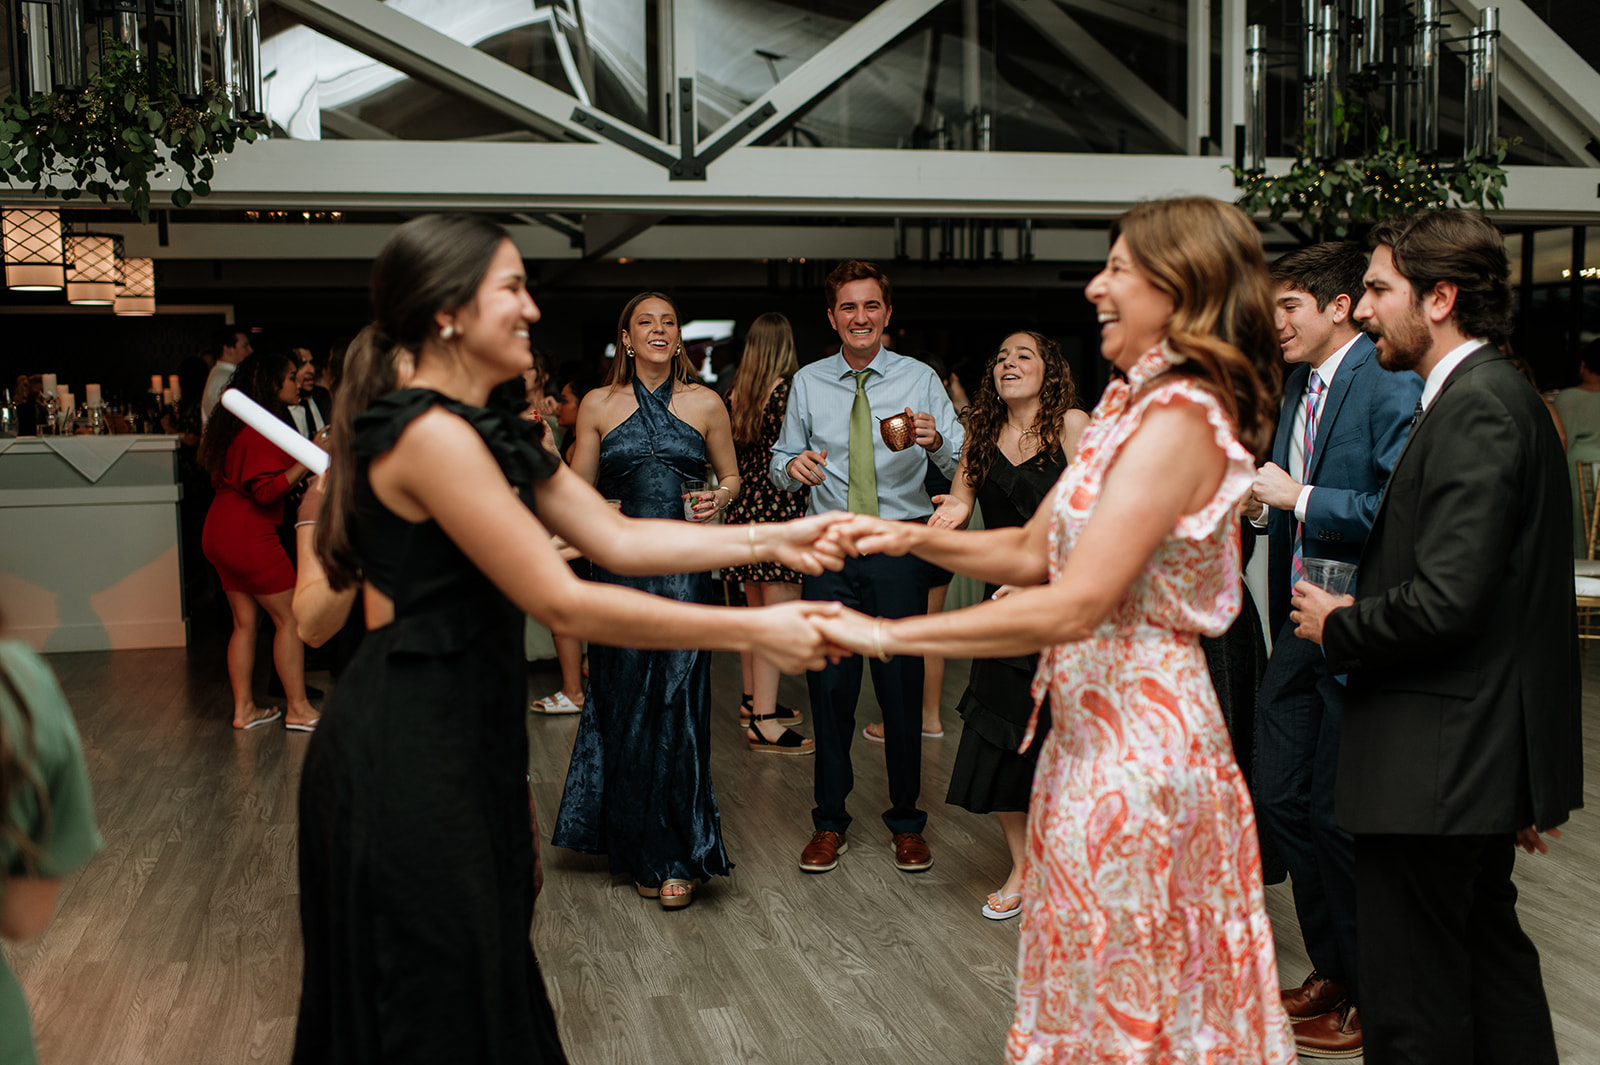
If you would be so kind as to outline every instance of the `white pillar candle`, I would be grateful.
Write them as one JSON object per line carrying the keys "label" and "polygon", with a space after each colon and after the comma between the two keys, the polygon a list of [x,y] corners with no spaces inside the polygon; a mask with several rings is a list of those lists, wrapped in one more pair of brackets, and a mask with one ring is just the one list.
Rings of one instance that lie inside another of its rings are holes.
{"label": "white pillar candle", "polygon": [[170,392],[173,400],[176,400],[181,397],[181,391],[178,375],[168,375],[167,382],[167,388]]}
{"label": "white pillar candle", "polygon": [[174,402],[174,394],[172,389],[162,389],[162,401],[163,405],[171,406]]}
{"label": "white pillar candle", "polygon": [[101,385],[94,383],[90,383],[85,385],[85,403],[88,408],[97,408],[102,406],[102,402]]}
{"label": "white pillar candle", "polygon": [[44,395],[48,396],[56,393],[57,389],[57,378],[55,374],[42,374],[42,388]]}
{"label": "white pillar candle", "polygon": [[157,374],[151,376],[150,380],[151,382],[149,391],[155,394],[159,394],[163,386],[161,375]]}
{"label": "white pillar candle", "polygon": [[60,410],[64,412],[69,412],[73,409],[74,399],[71,390],[64,387],[58,387],[58,405]]}

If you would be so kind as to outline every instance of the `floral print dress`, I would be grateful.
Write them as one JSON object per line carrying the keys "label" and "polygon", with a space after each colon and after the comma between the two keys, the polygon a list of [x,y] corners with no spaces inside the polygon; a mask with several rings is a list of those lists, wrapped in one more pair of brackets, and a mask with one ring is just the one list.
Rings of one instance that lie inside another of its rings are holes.
{"label": "floral print dress", "polygon": [[[747,443],[736,443],[736,456],[741,488],[739,496],[729,507],[724,518],[725,524],[747,524],[788,521],[805,516],[809,498],[809,489],[790,492],[777,488],[771,481],[768,468],[772,458],[772,448],[779,436],[784,419],[792,378],[784,378],[776,384],[765,405],[758,440]],[[723,568],[723,577],[729,581],[755,583],[801,583],[800,574],[775,562],[761,562]]]}
{"label": "floral print dress", "polygon": [[1093,514],[1107,469],[1153,405],[1187,401],[1203,410],[1228,461],[1219,491],[1199,512],[1183,516],[1118,605],[1089,639],[1046,649],[1034,681],[1035,702],[1051,696],[1053,723],[1042,747],[1029,812],[1016,1014],[1006,1042],[1009,1063],[1207,1063],[1290,1063],[1296,1059],[1291,1030],[1280,1003],[1272,933],[1265,909],[1253,808],[1233,755],[1198,637],[1221,635],[1242,607],[1236,506],[1253,480],[1254,465],[1215,398],[1187,378],[1157,376],[1178,360],[1162,346],[1145,355],[1129,372],[1129,382],[1109,385],[1055,493],[1048,551],[1050,580],[1059,580],[1069,553]]}

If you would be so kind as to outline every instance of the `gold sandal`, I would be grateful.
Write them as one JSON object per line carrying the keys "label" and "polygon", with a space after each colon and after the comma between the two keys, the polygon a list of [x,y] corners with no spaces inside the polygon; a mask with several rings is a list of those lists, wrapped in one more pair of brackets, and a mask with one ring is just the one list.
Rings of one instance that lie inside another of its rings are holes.
{"label": "gold sandal", "polygon": [[681,887],[685,889],[682,893],[674,895],[665,894],[663,889],[658,891],[661,905],[663,909],[679,909],[687,907],[692,903],[696,886],[696,881],[678,878],[670,878],[662,882],[661,889],[672,887]]}

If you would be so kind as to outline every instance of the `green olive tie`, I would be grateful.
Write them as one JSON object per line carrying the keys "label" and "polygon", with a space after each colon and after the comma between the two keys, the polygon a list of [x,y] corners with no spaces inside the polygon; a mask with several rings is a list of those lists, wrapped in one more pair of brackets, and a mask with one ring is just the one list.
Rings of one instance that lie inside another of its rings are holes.
{"label": "green olive tie", "polygon": [[856,379],[856,389],[850,415],[847,505],[850,512],[875,516],[878,514],[872,418],[865,387],[869,369],[851,372]]}

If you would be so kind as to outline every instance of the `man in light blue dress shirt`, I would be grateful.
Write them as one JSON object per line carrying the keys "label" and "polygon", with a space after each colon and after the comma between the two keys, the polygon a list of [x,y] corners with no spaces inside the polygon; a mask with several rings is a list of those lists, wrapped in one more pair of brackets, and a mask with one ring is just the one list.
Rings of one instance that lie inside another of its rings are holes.
{"label": "man in light blue dress shirt", "polygon": [[[941,381],[927,365],[883,348],[883,336],[891,314],[892,285],[876,264],[851,260],[840,263],[827,278],[828,317],[843,343],[841,353],[801,368],[794,377],[782,431],[772,453],[770,476],[776,486],[790,492],[809,485],[811,512],[853,508],[888,519],[925,522],[934,509],[922,482],[930,459],[948,476],[954,476],[964,435]],[[807,675],[816,740],[814,835],[801,854],[800,869],[820,873],[836,868],[850,820],[845,803],[854,782],[850,756],[863,660],[856,656]],[[875,695],[884,715],[885,749],[891,807],[882,817],[893,836],[896,867],[910,873],[927,869],[933,862],[923,834],[928,815],[917,807],[920,784],[923,660],[913,656],[870,662]],[[849,558],[841,572],[803,578],[804,599],[840,602],[874,616],[897,618],[926,612],[931,570],[925,562],[911,556]],[[913,415],[916,445],[892,452],[880,436],[878,420],[900,413]],[[870,456],[851,456],[851,421],[859,390],[870,408]],[[852,506],[851,468],[861,480]]]}

